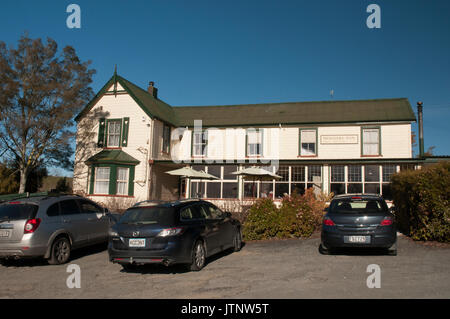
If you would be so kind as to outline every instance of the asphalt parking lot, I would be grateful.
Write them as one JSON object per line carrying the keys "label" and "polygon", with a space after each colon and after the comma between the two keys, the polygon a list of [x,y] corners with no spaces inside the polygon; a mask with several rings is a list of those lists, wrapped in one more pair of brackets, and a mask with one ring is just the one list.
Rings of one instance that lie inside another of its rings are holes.
{"label": "asphalt parking lot", "polygon": [[[199,272],[186,272],[183,267],[145,266],[136,271],[130,272],[123,271],[121,266],[109,262],[105,246],[98,246],[76,252],[68,265],[51,266],[40,260],[26,260],[0,266],[0,298],[236,298],[407,298],[450,298],[450,249],[448,245],[438,246],[431,246],[413,242],[401,236],[398,242],[398,256],[387,256],[375,251],[365,253],[360,251],[342,251],[335,255],[319,255],[318,248],[320,238],[302,240],[283,240],[247,243],[239,253],[226,252],[209,259],[205,268]],[[80,267],[81,288],[67,288],[66,279],[72,274],[67,272],[67,266],[74,263]],[[366,282],[371,273],[366,272],[369,264],[379,265],[381,272],[380,280],[381,288],[368,288]]]}

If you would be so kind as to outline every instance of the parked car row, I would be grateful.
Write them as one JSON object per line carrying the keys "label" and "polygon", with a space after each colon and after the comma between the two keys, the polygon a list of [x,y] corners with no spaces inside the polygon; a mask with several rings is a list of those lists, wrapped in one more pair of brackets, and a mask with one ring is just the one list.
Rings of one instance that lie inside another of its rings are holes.
{"label": "parked car row", "polygon": [[51,264],[62,264],[69,261],[72,250],[108,241],[108,250],[111,262],[120,264],[127,269],[137,265],[152,263],[160,263],[168,266],[177,263],[187,264],[191,270],[199,270],[203,268],[207,257],[232,247],[236,251],[240,250],[242,242],[241,227],[239,222],[209,202],[198,200],[190,200],[169,202],[155,201],[143,201],[130,208],[122,215],[113,214],[93,201],[76,195],[51,195],[10,200],[0,204],[0,259],[16,259],[30,257],[43,257]]}
{"label": "parked car row", "polygon": [[[109,261],[122,265],[125,270],[144,264],[163,264],[167,266],[175,264],[186,264],[190,270],[197,271],[203,268],[207,257],[228,249],[239,251],[242,245],[241,223],[228,213],[222,211],[212,203],[197,199],[167,202],[159,201],[143,201],[126,210],[122,215],[110,213],[107,209],[88,199],[74,195],[48,195],[10,200],[0,203],[0,259],[16,259],[28,257],[43,257],[51,264],[62,264],[69,261],[72,250],[91,245],[108,242]],[[323,221],[320,252],[326,254],[339,247],[380,247],[388,249],[390,254],[396,255],[396,233],[394,217],[381,197],[376,195],[340,195],[333,199]]]}

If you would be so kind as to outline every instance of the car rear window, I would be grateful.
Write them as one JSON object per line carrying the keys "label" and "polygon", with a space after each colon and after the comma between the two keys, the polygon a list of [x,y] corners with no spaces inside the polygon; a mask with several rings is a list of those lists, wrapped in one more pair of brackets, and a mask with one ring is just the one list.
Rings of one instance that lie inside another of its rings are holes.
{"label": "car rear window", "polygon": [[118,223],[131,224],[154,224],[166,226],[174,224],[174,209],[165,207],[135,207],[128,209],[120,219]]}
{"label": "car rear window", "polygon": [[35,217],[38,210],[38,206],[33,204],[27,204],[20,203],[16,204],[8,204],[0,205],[0,221],[24,220],[36,218]]}
{"label": "car rear window", "polygon": [[387,212],[388,208],[386,204],[383,200],[371,199],[363,199],[365,198],[360,199],[356,198],[357,199],[351,199],[346,198],[342,199],[337,199],[333,200],[330,206],[329,212],[334,213],[362,213],[369,214],[374,213]]}

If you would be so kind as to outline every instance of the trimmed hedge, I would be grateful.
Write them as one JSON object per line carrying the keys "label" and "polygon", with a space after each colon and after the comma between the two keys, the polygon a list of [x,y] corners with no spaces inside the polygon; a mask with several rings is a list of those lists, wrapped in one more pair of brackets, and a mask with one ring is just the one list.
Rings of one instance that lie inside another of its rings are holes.
{"label": "trimmed hedge", "polygon": [[445,162],[414,171],[405,171],[393,175],[391,181],[391,186],[396,215],[398,229],[415,240],[423,240],[443,242],[450,242],[450,162]]}
{"label": "trimmed hedge", "polygon": [[285,196],[282,200],[280,208],[277,208],[272,199],[268,198],[259,199],[249,210],[247,218],[243,226],[243,235],[245,240],[257,240],[273,238],[289,238],[310,237],[313,232],[320,229],[327,199],[323,198],[316,198],[312,189],[308,189],[304,195],[293,194],[290,196]]}

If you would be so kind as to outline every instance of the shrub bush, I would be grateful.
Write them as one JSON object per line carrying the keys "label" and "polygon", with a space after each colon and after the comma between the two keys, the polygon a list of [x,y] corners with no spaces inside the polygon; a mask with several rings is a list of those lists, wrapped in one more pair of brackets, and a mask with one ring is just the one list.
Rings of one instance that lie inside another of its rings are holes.
{"label": "shrub bush", "polygon": [[428,167],[415,171],[406,171],[393,175],[391,181],[391,185],[398,227],[404,234],[409,236],[415,240],[429,240],[443,242],[450,242],[450,162],[445,162]]}
{"label": "shrub bush", "polygon": [[243,233],[244,239],[249,240],[265,239],[266,238],[274,237],[278,231],[278,224],[277,220],[278,218],[277,209],[272,199],[270,198],[264,198],[258,200],[252,205],[248,211],[248,215],[243,228]]}
{"label": "shrub bush", "polygon": [[285,196],[282,200],[280,208],[278,209],[271,198],[259,199],[249,210],[247,218],[243,228],[244,239],[249,240],[255,240],[273,238],[290,238],[309,237],[316,231],[320,229],[324,210],[328,198],[319,196],[317,199],[312,189],[308,189],[303,196],[295,193],[290,196]]}

